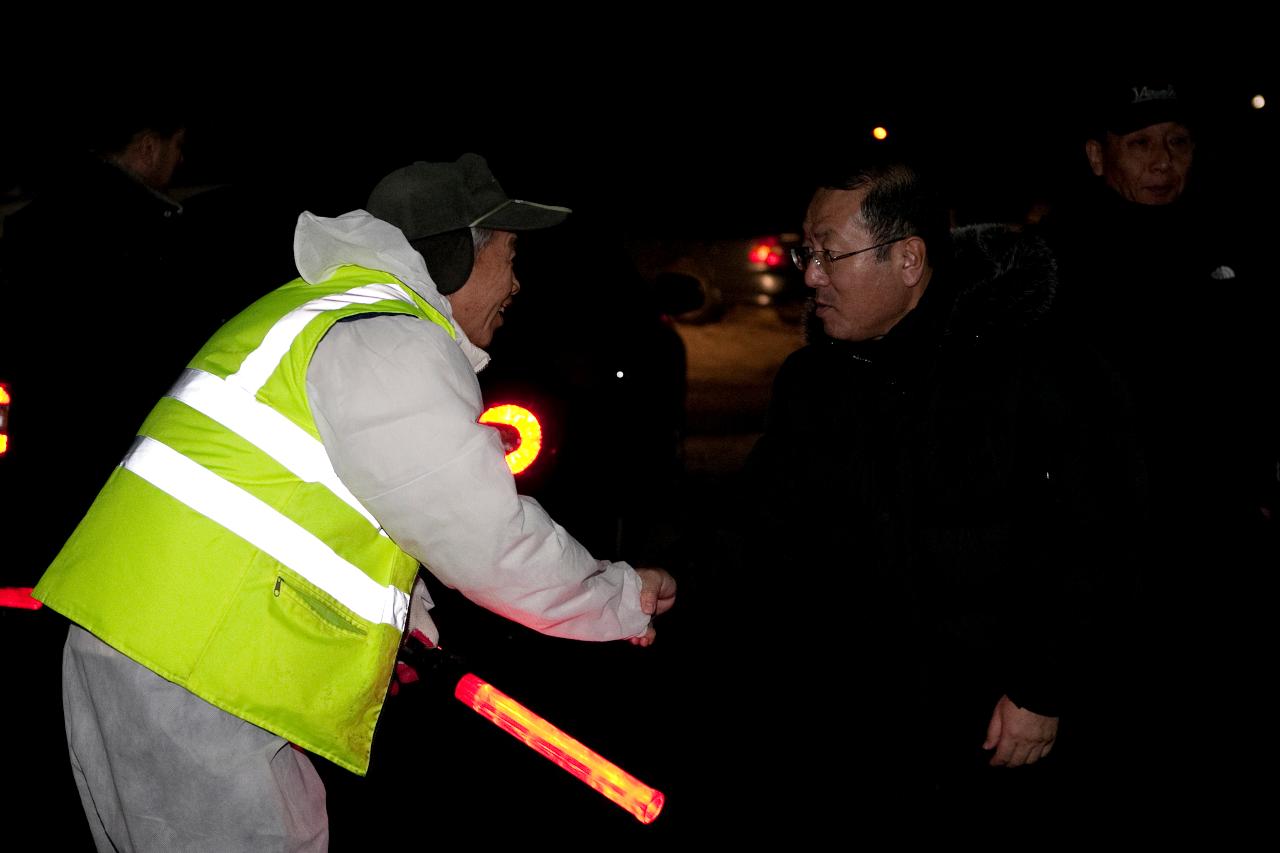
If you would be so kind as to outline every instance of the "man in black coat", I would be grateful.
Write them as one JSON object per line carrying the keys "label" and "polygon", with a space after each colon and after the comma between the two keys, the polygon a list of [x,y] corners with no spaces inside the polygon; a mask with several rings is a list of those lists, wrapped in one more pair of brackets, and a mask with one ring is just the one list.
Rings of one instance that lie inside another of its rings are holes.
{"label": "man in black coat", "polygon": [[[954,252],[945,212],[915,167],[885,158],[835,176],[816,190],[804,221],[804,245],[792,254],[813,293],[815,326],[808,345],[789,358],[778,375],[767,429],[748,462],[751,563],[769,592],[768,618],[776,663],[809,689],[833,680],[854,696],[818,725],[793,692],[767,709],[795,731],[787,772],[819,765],[847,767],[844,788],[861,792],[855,803],[877,803],[873,817],[941,808],[966,820],[988,819],[969,808],[983,797],[1025,797],[1057,742],[1060,718],[1070,722],[1073,689],[1096,646],[1097,578],[1123,553],[1120,528],[1133,503],[1120,483],[1137,476],[1125,439],[1122,395],[1096,361],[1061,347],[1041,327],[1055,288],[1054,263],[1041,243],[1003,228],[959,231]],[[839,805],[824,801],[828,788],[794,786],[795,808],[829,814]]]}
{"label": "man in black coat", "polygon": [[1144,709],[1146,734],[1130,752],[1135,764],[1149,768],[1146,787],[1165,814],[1216,813],[1223,802],[1239,809],[1260,794],[1243,771],[1277,755],[1269,740],[1236,733],[1236,720],[1245,720],[1269,702],[1269,686],[1258,675],[1269,668],[1274,632],[1278,444],[1274,343],[1275,277],[1264,267],[1267,225],[1245,201],[1254,188],[1239,185],[1234,203],[1221,188],[1196,183],[1197,113],[1184,88],[1161,80],[1140,80],[1099,89],[1083,149],[1094,180],[1046,221],[1044,233],[1060,261],[1061,287],[1054,318],[1067,335],[1095,349],[1115,368],[1132,394],[1148,484],[1146,505],[1134,532],[1141,537],[1140,590],[1131,620],[1134,666],[1125,704]]}

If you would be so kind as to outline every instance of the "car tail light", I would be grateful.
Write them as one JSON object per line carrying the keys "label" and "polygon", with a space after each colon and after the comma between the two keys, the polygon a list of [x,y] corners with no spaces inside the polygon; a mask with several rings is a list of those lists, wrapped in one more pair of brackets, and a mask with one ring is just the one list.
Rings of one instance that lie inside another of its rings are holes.
{"label": "car tail light", "polygon": [[[519,474],[528,468],[536,459],[542,449],[542,431],[540,423],[534,413],[523,407],[511,404],[502,404],[489,407],[479,418],[480,423],[498,427],[503,434],[504,444],[507,448],[506,460],[512,474]],[[513,429],[516,437],[513,447],[511,439]]]}
{"label": "car tail light", "polygon": [[776,237],[769,237],[753,242],[748,252],[748,256],[751,263],[769,268],[775,268],[783,265],[786,260],[786,253]]}
{"label": "car tail light", "polygon": [[8,424],[9,406],[11,398],[8,388],[5,384],[0,383],[0,457],[2,457],[7,453],[8,447]]}
{"label": "car tail light", "polygon": [[0,607],[20,609],[37,610],[44,606],[41,602],[31,597],[32,588],[22,587],[2,587],[0,591]]}

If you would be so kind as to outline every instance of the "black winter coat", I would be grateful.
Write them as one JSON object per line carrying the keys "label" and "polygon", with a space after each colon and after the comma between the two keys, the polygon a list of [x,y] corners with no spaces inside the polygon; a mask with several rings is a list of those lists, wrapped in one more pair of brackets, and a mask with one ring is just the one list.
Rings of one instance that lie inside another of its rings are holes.
{"label": "black winter coat", "polygon": [[770,592],[767,603],[772,637],[788,646],[793,671],[842,679],[867,699],[863,712],[891,696],[897,708],[887,726],[926,724],[940,738],[978,745],[999,695],[1043,715],[1061,714],[1076,675],[1096,642],[1102,586],[1124,585],[1125,532],[1137,504],[1133,486],[1142,479],[1131,445],[1123,393],[1099,362],[1045,334],[1041,321],[1054,295],[1055,265],[1042,243],[1005,228],[985,227],[957,232],[956,260],[950,269],[936,270],[919,305],[883,339],[853,344],[818,337],[787,360],[777,377],[768,427],[749,460],[748,539],[757,581]]}

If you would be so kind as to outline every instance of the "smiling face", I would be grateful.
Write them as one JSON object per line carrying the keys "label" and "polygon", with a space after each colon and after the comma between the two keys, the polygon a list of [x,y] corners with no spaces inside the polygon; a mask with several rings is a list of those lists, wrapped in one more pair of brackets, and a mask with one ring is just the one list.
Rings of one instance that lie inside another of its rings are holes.
{"label": "smiling face", "polygon": [[[810,262],[804,274],[805,283],[813,289],[817,315],[827,335],[837,340],[862,341],[884,336],[917,304],[928,282],[928,269],[924,264],[922,240],[912,237],[890,244],[885,260],[877,260],[878,251],[869,251],[833,262],[826,270],[821,263]],[[804,245],[817,250],[827,250],[836,255],[864,249],[877,243],[864,224],[860,209],[867,189],[845,190],[823,188],[815,192],[804,222]]]}
{"label": "smiling face", "polygon": [[1194,144],[1190,131],[1182,124],[1175,122],[1161,122],[1121,136],[1107,131],[1104,141],[1092,140],[1086,143],[1086,153],[1094,174],[1103,178],[1106,184],[1128,201],[1148,205],[1168,204],[1178,199],[1183,192],[1191,164]]}
{"label": "smiling face", "polygon": [[505,310],[521,287],[515,275],[513,264],[516,252],[516,234],[498,230],[476,256],[472,270],[465,284],[457,291],[448,295],[456,321],[471,342],[481,348],[489,345],[497,328],[503,324]]}

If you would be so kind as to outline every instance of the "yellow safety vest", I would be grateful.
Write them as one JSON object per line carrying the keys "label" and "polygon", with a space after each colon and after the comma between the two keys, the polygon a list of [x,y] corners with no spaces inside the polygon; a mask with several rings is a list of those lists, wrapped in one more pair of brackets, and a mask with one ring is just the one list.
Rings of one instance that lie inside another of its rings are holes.
{"label": "yellow safety vest", "polygon": [[319,341],[334,323],[349,316],[402,313],[436,323],[454,337],[449,321],[391,274],[347,265],[319,285],[296,279],[264,297],[222,327],[196,355],[175,387],[152,409],[133,446],[34,591],[34,597],[78,623],[132,659],[217,706],[362,775],[367,770],[371,743],[404,626],[418,560],[402,552],[336,476],[312,418],[305,392],[307,367]]}

